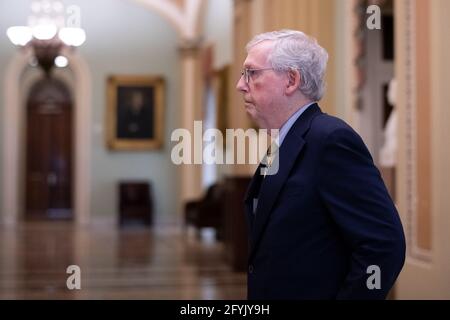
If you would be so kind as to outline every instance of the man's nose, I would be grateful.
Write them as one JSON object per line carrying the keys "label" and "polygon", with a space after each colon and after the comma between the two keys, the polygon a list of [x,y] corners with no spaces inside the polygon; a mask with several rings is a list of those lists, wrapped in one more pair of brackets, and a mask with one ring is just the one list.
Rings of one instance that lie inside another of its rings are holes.
{"label": "man's nose", "polygon": [[241,76],[238,81],[236,87],[237,90],[243,92],[248,92],[248,85],[245,81],[244,78],[245,77],[241,75]]}

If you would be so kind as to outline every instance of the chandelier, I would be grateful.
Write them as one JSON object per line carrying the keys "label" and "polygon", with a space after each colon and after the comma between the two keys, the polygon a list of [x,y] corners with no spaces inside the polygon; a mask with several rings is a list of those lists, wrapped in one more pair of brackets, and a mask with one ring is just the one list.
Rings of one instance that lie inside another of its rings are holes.
{"label": "chandelier", "polygon": [[28,24],[25,26],[13,26],[8,28],[6,33],[11,42],[18,47],[32,47],[36,59],[38,63],[48,75],[55,63],[65,60],[60,55],[61,50],[64,46],[72,48],[80,46],[85,42],[86,38],[85,32],[80,26],[80,14],[81,10],[78,6],[72,5],[66,8],[60,1],[50,0],[34,0],[31,4],[31,13],[28,17]]}

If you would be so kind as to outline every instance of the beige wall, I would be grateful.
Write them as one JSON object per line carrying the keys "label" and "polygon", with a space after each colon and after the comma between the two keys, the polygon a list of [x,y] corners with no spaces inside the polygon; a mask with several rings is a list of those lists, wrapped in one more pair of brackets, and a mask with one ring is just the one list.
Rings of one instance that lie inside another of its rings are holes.
{"label": "beige wall", "polygon": [[396,71],[399,82],[399,137],[398,204],[407,235],[408,254],[406,263],[397,284],[396,295],[397,299],[450,299],[450,248],[449,243],[450,213],[450,201],[448,195],[450,176],[448,168],[450,161],[450,149],[448,144],[450,115],[447,105],[450,97],[448,88],[445,88],[446,78],[450,72],[450,65],[448,60],[450,45],[444,40],[450,29],[450,22],[444,14],[450,12],[450,3],[445,0],[428,1],[420,0],[396,0],[396,45],[397,50]]}
{"label": "beige wall", "polygon": [[[231,75],[229,79],[230,105],[230,111],[228,114],[228,128],[241,128],[246,129],[252,126],[251,120],[248,117],[243,106],[241,95],[236,90],[236,83],[239,78],[243,63],[246,57],[245,45],[251,38],[253,34],[252,29],[255,25],[256,16],[253,10],[256,2],[245,0],[236,0],[234,8],[234,18],[233,22],[234,26],[233,35],[234,33],[233,52],[233,63],[231,69]],[[234,165],[227,168],[227,174],[243,176],[254,174],[255,166],[249,165]]]}

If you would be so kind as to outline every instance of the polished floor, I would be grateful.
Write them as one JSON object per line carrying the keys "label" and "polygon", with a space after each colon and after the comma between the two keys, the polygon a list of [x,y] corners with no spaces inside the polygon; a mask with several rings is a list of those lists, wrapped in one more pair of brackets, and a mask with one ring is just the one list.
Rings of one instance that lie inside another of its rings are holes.
{"label": "polished floor", "polygon": [[[13,229],[2,227],[0,231],[0,299],[177,299],[246,299],[246,274],[233,272],[224,259],[224,245],[206,236],[200,239],[191,232],[172,227],[154,229],[134,228],[119,229],[114,227],[97,227],[75,228],[69,223],[34,222],[19,225]],[[69,290],[66,283],[71,274],[65,273],[70,265],[80,266],[81,275],[80,279],[81,289]]]}

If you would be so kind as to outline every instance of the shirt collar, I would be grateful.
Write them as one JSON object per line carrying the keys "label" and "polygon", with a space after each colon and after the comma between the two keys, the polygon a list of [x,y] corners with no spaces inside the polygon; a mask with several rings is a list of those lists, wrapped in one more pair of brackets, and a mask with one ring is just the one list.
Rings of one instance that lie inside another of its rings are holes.
{"label": "shirt collar", "polygon": [[280,147],[283,141],[290,129],[303,112],[310,106],[316,103],[317,102],[312,102],[299,108],[282,126],[279,131],[279,137],[278,141],[277,143]]}

